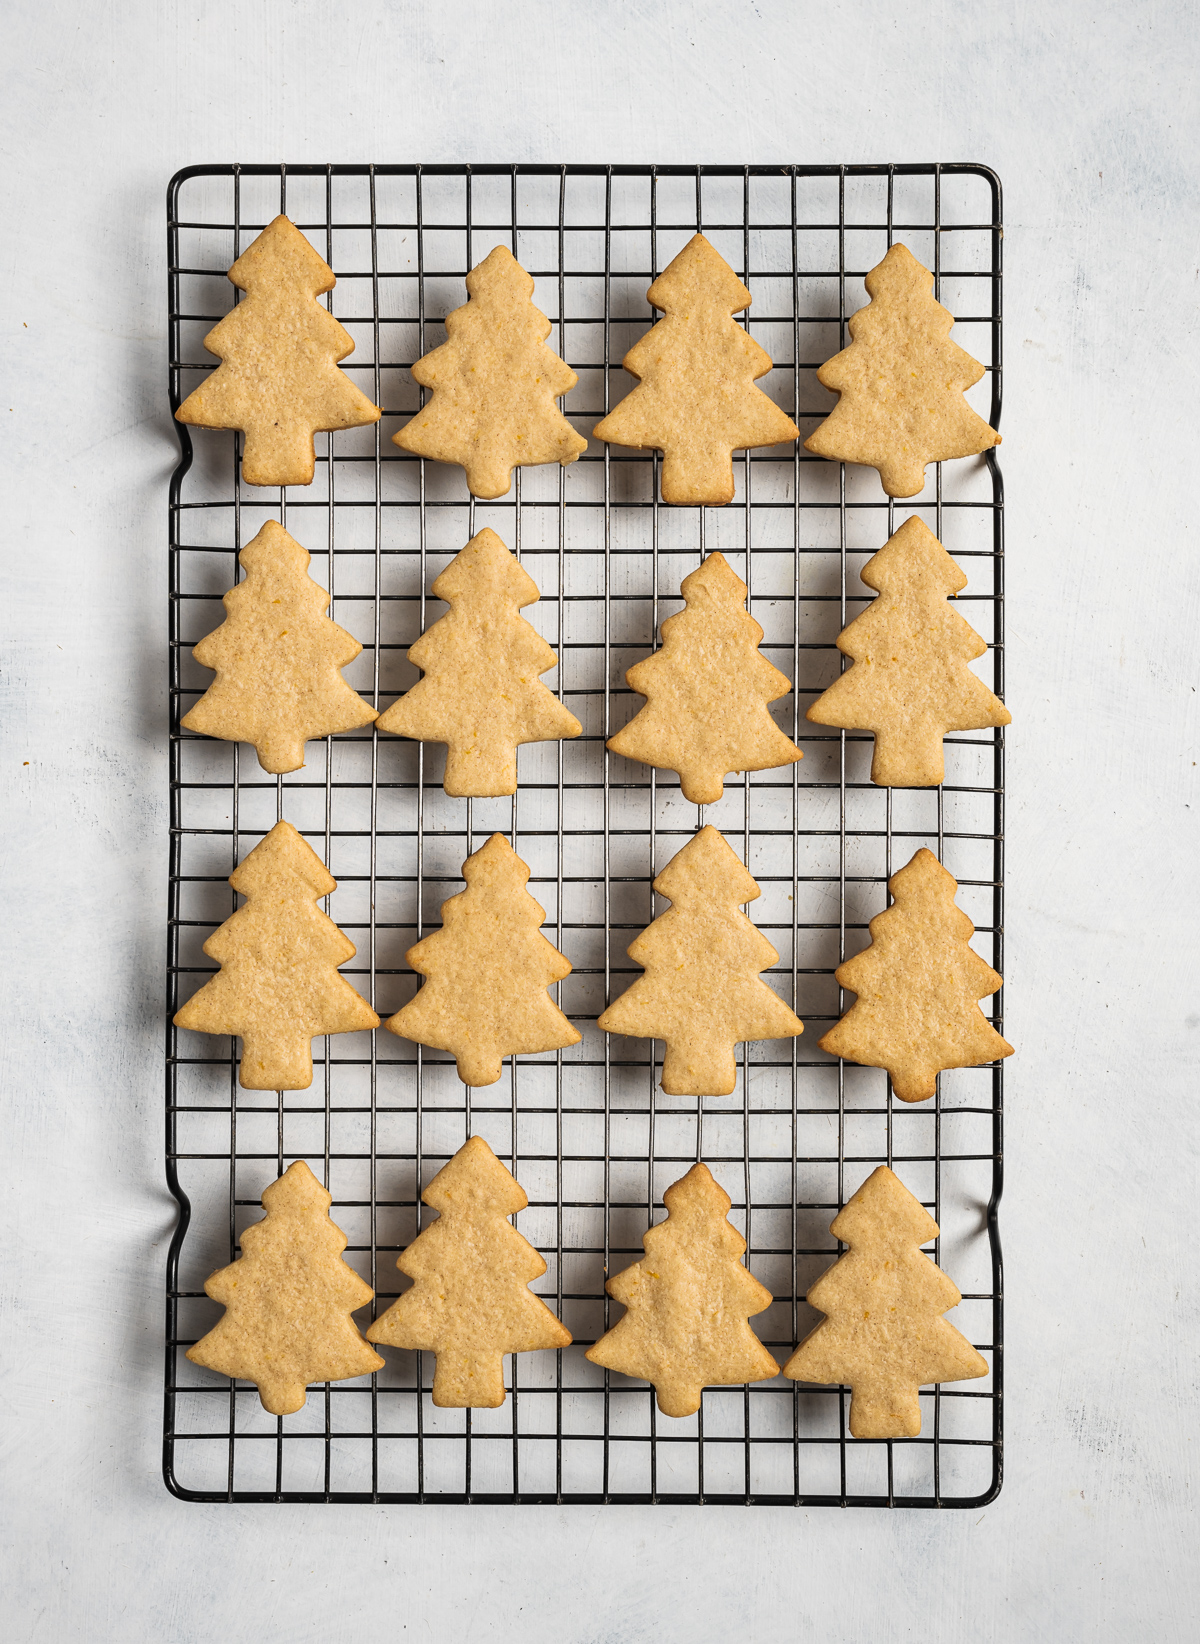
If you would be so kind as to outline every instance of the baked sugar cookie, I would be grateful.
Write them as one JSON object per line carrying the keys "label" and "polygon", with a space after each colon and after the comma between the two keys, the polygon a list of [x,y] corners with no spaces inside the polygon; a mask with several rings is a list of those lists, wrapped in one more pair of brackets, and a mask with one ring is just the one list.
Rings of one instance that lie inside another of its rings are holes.
{"label": "baked sugar cookie", "polygon": [[857,1439],[886,1439],[918,1436],[922,1428],[918,1391],[922,1385],[982,1377],[990,1372],[984,1357],[942,1315],[963,1300],[958,1288],[919,1247],[939,1237],[939,1227],[889,1168],[881,1166],[867,1179],[831,1224],[830,1233],[851,1247],[808,1290],[808,1303],[828,1316],[805,1338],[785,1365],[783,1374],[797,1381],[851,1386],[850,1433]]}
{"label": "baked sugar cookie", "polygon": [[790,692],[791,682],[758,650],[764,631],[744,607],[748,589],[720,553],[713,553],[681,583],[686,608],[662,623],[662,648],[626,671],[627,684],[648,700],[634,718],[608,741],[609,750],[655,767],[678,771],[684,797],[696,804],[716,803],[723,795],[725,773],[767,769],[794,763],[804,756],[769,715],[768,704]]}
{"label": "baked sugar cookie", "polygon": [[870,921],[871,945],[836,968],[836,981],[859,996],[846,1013],[819,1041],[821,1049],[855,1063],[887,1068],[896,1097],[907,1102],[923,1101],[935,1095],[937,1074],[944,1069],[977,1066],[1012,1055],[1013,1049],[987,1021],[977,1001],[999,990],[1003,979],[968,945],[975,927],[955,902],[958,884],[932,853],[923,848],[888,881],[894,903]]}
{"label": "baked sugar cookie", "polygon": [[443,927],[407,950],[406,962],[427,979],[414,998],[384,1024],[389,1032],[454,1054],[461,1080],[471,1087],[498,1082],[504,1056],[544,1052],[579,1043],[581,1036],[550,998],[548,988],[571,973],[570,963],[540,932],[546,913],[526,890],[530,870],[498,832],[462,864],[466,889],[442,904]]}
{"label": "baked sugar cookie", "polygon": [[308,1089],[312,1082],[312,1037],[377,1028],[380,1018],[336,968],[354,956],[356,948],[315,903],[337,889],[335,880],[297,831],[287,821],[280,821],[238,866],[228,882],[247,899],[204,943],[204,953],[219,962],[221,969],[173,1017],[176,1027],[242,1038],[239,1081],[243,1089]]}
{"label": "baked sugar cookie", "polygon": [[817,373],[821,383],[841,396],[832,413],[804,443],[805,449],[827,458],[876,467],[888,496],[911,497],[923,490],[926,464],[979,454],[1001,443],[1001,438],[969,405],[963,394],[985,374],[985,368],[949,338],[954,318],[933,296],[934,276],[898,243],[864,280],[871,302],[848,320],[852,343],[824,364]]}
{"label": "baked sugar cookie", "polygon": [[205,735],[254,744],[263,770],[279,774],[304,767],[306,741],[367,725],[378,715],[343,679],[340,670],[362,653],[361,644],[325,615],[331,596],[307,575],[311,556],[275,521],[268,521],[239,557],[247,577],[223,596],[227,619],[193,648],[193,657],[218,676],[181,722],[185,728]]}
{"label": "baked sugar cookie", "polygon": [[655,878],[653,888],[673,904],[628,947],[628,954],[645,971],[600,1016],[597,1026],[609,1033],[665,1040],[662,1090],[671,1095],[729,1095],[736,1081],[735,1044],[744,1041],[794,1037],[803,1031],[803,1023],[758,974],[778,960],[779,954],[743,913],[740,905],[760,896],[759,887],[720,833],[705,825]]}
{"label": "baked sugar cookie", "polygon": [[585,1354],[592,1363],[654,1384],[659,1410],[668,1417],[683,1417],[697,1412],[705,1386],[742,1384],[776,1377],[780,1367],[746,1321],[770,1306],[774,1297],[743,1265],[746,1241],[727,1218],[732,1202],[701,1162],[664,1193],[668,1218],[643,1234],[644,1258],[606,1282],[606,1290],[628,1310]]}
{"label": "baked sugar cookie", "polygon": [[447,342],[423,357],[411,369],[416,383],[433,391],[431,400],[392,438],[397,445],[420,456],[463,466],[471,494],[488,500],[508,493],[513,467],[557,462],[565,466],[576,461],[588,442],[572,428],[555,401],[574,387],[579,378],[546,344],[552,324],[532,303],[534,282],[505,246],[498,246],[465,277],[470,301],[446,316]]}
{"label": "baked sugar cookie", "polygon": [[504,1354],[561,1348],[571,1343],[572,1336],[528,1285],[546,1272],[546,1262],[507,1219],[529,1205],[524,1191],[482,1138],[474,1135],[432,1179],[421,1200],[439,1213],[437,1220],[421,1232],[398,1259],[397,1268],[415,1282],[368,1330],[370,1342],[436,1354],[432,1396],[435,1406],[456,1408],[496,1408],[506,1401],[502,1362]]}
{"label": "baked sugar cookie", "polygon": [[408,660],[424,671],[424,677],[380,716],[378,728],[389,733],[448,745],[443,791],[455,797],[500,796],[517,792],[517,746],[529,742],[577,737],[583,727],[538,678],[558,664],[553,650],[519,612],[539,599],[539,589],[492,529],[481,530],[436,579],[431,592],[452,607],[409,649]]}
{"label": "baked sugar cookie", "polygon": [[728,504],[734,497],[732,451],[793,442],[800,434],[794,422],[755,383],[774,368],[769,355],[732,316],[752,304],[751,293],[707,239],[698,232],[648,289],[647,300],[666,314],[624,357],[623,366],[639,383],[594,429],[595,438],[623,446],[662,450],[662,499],[669,504]]}
{"label": "baked sugar cookie", "polygon": [[368,1346],[351,1315],[371,1301],[374,1291],[341,1258],[348,1240],[328,1215],[332,1199],[303,1161],[297,1161],[261,1195],[266,1217],[243,1231],[240,1257],[205,1281],[205,1294],[224,1305],[225,1315],[185,1354],[190,1361],[233,1378],[255,1382],[264,1408],[275,1416],[294,1413],[304,1407],[308,1385],[354,1378],[382,1369],[385,1361]]}
{"label": "baked sugar cookie", "polygon": [[210,429],[239,429],[245,433],[242,479],[253,485],[308,485],[315,470],[314,433],[373,424],[382,414],[337,365],[356,346],[348,332],[317,299],[336,285],[332,270],[288,218],[280,214],[230,267],[229,280],[248,295],[203,339],[206,350],[221,359],[221,366],[187,397],[175,415],[178,421]]}
{"label": "baked sugar cookie", "polygon": [[808,709],[806,718],[814,723],[875,732],[872,781],[887,787],[938,786],[944,779],[943,738],[947,732],[1002,726],[1012,722],[1008,710],[967,665],[987,652],[987,645],[947,598],[965,587],[968,579],[923,522],[915,516],[904,523],[862,570],[861,580],[880,594],[837,638],[838,649],[855,661]]}

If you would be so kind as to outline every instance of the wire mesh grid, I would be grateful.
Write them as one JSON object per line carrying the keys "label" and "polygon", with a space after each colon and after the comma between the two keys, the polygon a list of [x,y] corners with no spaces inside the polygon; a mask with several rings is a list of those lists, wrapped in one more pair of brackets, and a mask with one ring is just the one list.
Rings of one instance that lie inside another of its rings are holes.
{"label": "wire mesh grid", "polygon": [[[167,1021],[212,970],[201,944],[236,904],[227,875],[281,815],[300,829],[338,881],[324,907],[359,949],[343,971],[386,1017],[418,984],[402,957],[460,885],[462,859],[499,830],[527,862],[549,936],[575,967],[555,993],[583,1040],[564,1052],[507,1059],[499,1085],[469,1090],[449,1059],[383,1032],[315,1040],[312,1088],[268,1095],[239,1089],[235,1042],[167,1029],[167,1173],[181,1213],[168,1264],[164,1475],[173,1493],[191,1500],[749,1503],[966,1507],[999,1491],[1002,1449],[1001,1066],[945,1073],[931,1103],[898,1103],[883,1071],[840,1064],[815,1043],[846,1005],[833,968],[864,945],[891,873],[925,844],[954,872],[982,954],[1002,972],[1003,731],[950,736],[941,788],[886,791],[869,783],[871,739],[808,724],[804,710],[840,669],[834,638],[869,597],[856,573],[909,513],[921,515],[967,572],[966,614],[990,645],[979,669],[1003,695],[1002,485],[994,456],[930,469],[925,492],[900,506],[884,497],[874,472],[809,458],[799,445],[737,455],[735,500],[724,509],[659,506],[659,455],[592,443],[575,466],[517,470],[507,498],[474,502],[460,469],[412,458],[389,439],[423,401],[408,367],[439,341],[468,269],[502,242],[531,273],[554,347],[580,378],[563,407],[583,434],[631,387],[621,357],[654,320],[645,289],[700,228],[754,293],[746,324],[776,363],[761,385],[809,433],[833,403],[814,371],[847,340],[846,320],[866,300],[862,277],[897,239],[933,270],[960,342],[989,367],[971,400],[996,426],[1001,396],[1001,217],[999,180],[980,165],[785,166],[194,166],[168,189],[171,408],[214,366],[200,340],[235,298],[224,271],[277,211],[287,211],[337,273],[330,305],[357,343],[343,367],[385,414],[378,426],[319,437],[314,485],[280,492],[242,485],[239,436],[178,430],[183,454],[170,486],[171,829]],[[496,1411],[443,1410],[431,1403],[432,1355],[391,1351],[377,1376],[313,1388],[301,1413],[270,1418],[253,1389],[190,1365],[183,1353],[219,1316],[202,1291],[206,1274],[232,1259],[266,1185],[301,1156],[329,1188],[350,1261],[386,1308],[402,1286],[395,1259],[429,1218],[419,1192],[472,1132],[484,1135],[529,1193],[516,1224],[549,1264],[536,1288],[573,1333],[572,1347],[506,1358],[507,1403]],[[702,1157],[729,1194],[751,1268],[776,1299],[754,1326],[780,1362],[818,1319],[803,1295],[841,1248],[828,1232],[833,1215],[878,1163],[891,1165],[942,1226],[931,1252],[965,1294],[954,1320],[992,1365],[987,1379],[923,1392],[920,1438],[879,1443],[849,1437],[848,1390],[775,1381],[707,1391],[694,1419],[662,1418],[648,1386],[590,1365],[583,1351],[618,1316],[603,1281],[639,1257],[644,1228],[663,1217],[662,1191]],[[578,740],[524,746],[514,798],[456,801],[442,792],[443,749],[365,731],[310,744],[304,769],[270,778],[249,749],[186,734],[178,722],[211,678],[189,652],[222,619],[220,597],[238,578],[237,553],[273,517],[309,549],[335,618],[364,645],[346,678],[379,707],[416,681],[405,651],[441,610],[430,583],[474,531],[491,524],[538,582],[542,600],[525,612],[561,658],[548,682],[584,725]],[[742,1046],[733,1097],[671,1098],[657,1088],[662,1045],[601,1035],[595,1018],[636,972],[625,946],[665,906],[650,881],[704,820],[720,828],[762,887],[749,912],[781,954],[768,978],[806,1022],[802,1039]],[[796,684],[772,711],[805,753],[799,766],[730,778],[718,805],[685,803],[676,778],[606,753],[605,740],[636,711],[624,669],[654,648],[686,573],[719,548],[746,582],[766,653]]]}

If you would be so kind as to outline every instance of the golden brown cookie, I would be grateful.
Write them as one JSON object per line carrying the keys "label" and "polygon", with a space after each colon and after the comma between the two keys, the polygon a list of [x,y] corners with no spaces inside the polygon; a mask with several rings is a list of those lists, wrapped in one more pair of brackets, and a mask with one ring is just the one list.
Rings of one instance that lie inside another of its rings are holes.
{"label": "golden brown cookie", "polygon": [[980,1353],[941,1315],[963,1300],[958,1288],[919,1247],[939,1236],[938,1226],[890,1169],[878,1167],[831,1223],[831,1234],[851,1247],[808,1290],[808,1303],[828,1316],[801,1342],[782,1372],[796,1381],[851,1386],[850,1433],[857,1439],[916,1437],[922,1429],[918,1389],[923,1385],[985,1376],[990,1368]]}
{"label": "golden brown cookie", "polygon": [[581,1037],[549,996],[548,987],[571,973],[571,963],[539,932],[546,913],[525,889],[530,870],[498,832],[462,864],[466,889],[442,904],[443,927],[407,950],[406,962],[427,979],[414,998],[384,1024],[389,1032],[454,1054],[462,1081],[469,1086],[489,1085],[501,1077],[503,1056],[550,1051],[580,1042]]}
{"label": "golden brown cookie", "polygon": [[809,708],[806,717],[814,723],[875,732],[872,781],[888,787],[938,786],[944,779],[943,737],[945,733],[1011,724],[1010,712],[966,664],[988,651],[985,643],[947,598],[967,585],[967,577],[921,520],[913,516],[861,570],[862,581],[881,595],[838,636],[837,647],[855,661]]}
{"label": "golden brown cookie", "polygon": [[977,1002],[1002,987],[1002,978],[968,945],[975,929],[969,917],[955,905],[957,881],[924,847],[888,881],[894,903],[870,921],[871,944],[835,970],[836,981],[859,996],[849,1010],[819,1041],[821,1049],[847,1060],[888,1070],[896,1097],[909,1103],[934,1096],[937,1074],[943,1069],[976,1066],[1009,1056],[1014,1050],[987,1021]]}
{"label": "golden brown cookie", "polygon": [[408,651],[408,660],[424,671],[424,677],[379,717],[379,729],[395,734],[448,745],[443,787],[447,794],[460,797],[498,796],[517,792],[517,746],[529,742],[579,736],[582,725],[537,677],[558,665],[554,651],[518,613],[539,598],[538,588],[495,533],[487,527],[474,536],[433,583],[433,595],[450,603],[451,611],[434,623]]}
{"label": "golden brown cookie", "polygon": [[281,820],[238,866],[228,882],[247,899],[204,943],[204,952],[220,964],[220,970],[173,1017],[176,1027],[242,1038],[239,1082],[244,1089],[306,1089],[312,1084],[312,1037],[376,1028],[380,1019],[336,968],[355,955],[355,947],[315,903],[336,890],[336,882],[296,829]]}
{"label": "golden brown cookie", "polygon": [[665,1040],[662,1090],[671,1095],[729,1095],[737,1082],[734,1046],[743,1041],[794,1037],[804,1031],[802,1022],[757,973],[778,961],[778,953],[741,910],[741,905],[760,896],[759,887],[720,833],[706,825],[684,846],[655,879],[653,888],[673,904],[629,945],[628,953],[645,971],[599,1018],[598,1026],[609,1033]]}
{"label": "golden brown cookie", "polygon": [[1002,439],[968,404],[963,392],[980,380],[986,369],[949,338],[954,318],[933,296],[934,278],[903,245],[895,244],[864,280],[871,302],[848,320],[852,343],[824,364],[817,373],[820,383],[840,395],[836,408],[804,443],[805,449],[827,458],[876,467],[886,494],[895,497],[914,496],[923,489],[926,464],[983,453]]}
{"label": "golden brown cookie", "polygon": [[746,1241],[727,1218],[732,1202],[701,1162],[663,1194],[669,1217],[643,1234],[644,1258],[607,1281],[606,1290],[628,1310],[585,1354],[593,1363],[654,1384],[660,1412],[679,1418],[697,1412],[705,1386],[742,1384],[778,1376],[780,1367],[746,1322],[770,1306],[774,1297],[743,1265]]}
{"label": "golden brown cookie", "polygon": [[416,362],[411,373],[418,384],[433,391],[431,399],[393,438],[395,444],[417,455],[463,466],[471,494],[488,500],[508,493],[513,467],[557,462],[565,466],[576,461],[588,442],[572,428],[555,401],[574,387],[579,378],[545,343],[552,324],[531,302],[535,283],[505,247],[499,245],[465,277],[470,301],[445,317],[448,341]]}
{"label": "golden brown cookie", "polygon": [[332,270],[286,216],[280,215],[259,235],[228,271],[230,280],[248,295],[204,339],[205,348],[223,363],[188,396],[175,415],[180,422],[212,429],[241,429],[245,434],[242,479],[253,485],[311,484],[315,465],[313,434],[375,423],[382,414],[337,365],[355,349],[352,337],[317,298],[336,284]]}
{"label": "golden brown cookie", "polygon": [[385,1361],[369,1347],[350,1314],[371,1301],[374,1291],[341,1259],[348,1240],[328,1215],[332,1197],[299,1159],[261,1195],[266,1218],[246,1228],[241,1237],[241,1257],[206,1280],[205,1293],[227,1309],[218,1323],[185,1354],[190,1361],[230,1377],[255,1382],[264,1408],[273,1415],[289,1415],[304,1407],[308,1384],[344,1380],[383,1369]]}
{"label": "golden brown cookie", "polygon": [[754,383],[774,368],[769,355],[732,316],[752,304],[750,291],[705,237],[698,232],[648,289],[647,300],[666,314],[624,357],[623,366],[640,383],[594,428],[594,437],[622,446],[662,450],[662,499],[669,504],[727,504],[734,496],[732,451],[792,442],[800,435],[795,423]]}
{"label": "golden brown cookie", "polygon": [[218,676],[181,722],[185,728],[205,735],[255,745],[261,767],[271,773],[289,772],[304,766],[306,741],[370,724],[378,715],[342,678],[340,670],[359,655],[363,646],[325,614],[331,596],[307,575],[310,556],[278,523],[269,520],[239,557],[247,577],[223,596],[227,619],[192,649],[195,659]]}
{"label": "golden brown cookie", "polygon": [[435,1406],[458,1408],[496,1408],[506,1401],[502,1362],[504,1354],[565,1347],[573,1338],[544,1302],[526,1287],[546,1272],[546,1262],[506,1218],[528,1206],[527,1195],[483,1139],[474,1135],[435,1176],[421,1196],[424,1203],[440,1212],[437,1220],[419,1234],[398,1259],[397,1268],[415,1282],[366,1332],[370,1342],[436,1354],[432,1396]]}
{"label": "golden brown cookie", "polygon": [[649,765],[678,771],[684,796],[695,804],[715,803],[722,797],[725,773],[780,767],[802,759],[802,753],[774,722],[766,705],[791,692],[791,683],[758,649],[764,631],[745,609],[747,588],[718,551],[684,579],[681,589],[687,607],[662,623],[662,648],[626,671],[627,684],[648,700],[635,717],[608,741],[609,750]]}

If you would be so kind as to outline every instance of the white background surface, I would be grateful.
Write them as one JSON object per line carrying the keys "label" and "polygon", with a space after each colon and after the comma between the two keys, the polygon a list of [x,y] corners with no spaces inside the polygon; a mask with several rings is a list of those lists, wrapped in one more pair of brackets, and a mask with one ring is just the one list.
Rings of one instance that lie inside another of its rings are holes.
{"label": "white background surface", "polygon": [[[0,1499],[8,1637],[71,1644],[392,1638],[622,1644],[667,1640],[1184,1641],[1200,1627],[1192,1476],[1197,1404],[1195,1078],[1200,1022],[1195,953],[1197,548],[1192,499],[1198,425],[1197,6],[1051,0],[978,6],[868,0],[589,4],[264,0],[9,4],[2,92],[3,563],[3,1194],[0,1231]],[[995,166],[1007,186],[1005,469],[1009,535],[1010,874],[1006,1031],[1020,1052],[1009,1066],[1008,1185],[1001,1218],[1007,1259],[1007,1483],[997,1503],[975,1514],[764,1510],[205,1507],[174,1502],[159,1483],[162,1264],[173,1218],[161,1165],[161,1019],[166,842],[165,487],[177,450],[166,403],[164,187],[177,166],[204,160],[813,161],[971,159]]]}

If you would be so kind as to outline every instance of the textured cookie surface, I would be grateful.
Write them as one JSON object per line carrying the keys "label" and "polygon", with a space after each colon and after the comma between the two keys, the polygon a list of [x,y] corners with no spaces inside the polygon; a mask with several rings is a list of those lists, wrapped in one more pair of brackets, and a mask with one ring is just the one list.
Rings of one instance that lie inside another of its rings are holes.
{"label": "textured cookie surface", "polygon": [[581,1036],[550,998],[547,987],[571,974],[571,964],[539,931],[546,914],[526,890],[530,870],[501,835],[496,833],[462,865],[466,889],[442,905],[443,927],[406,952],[407,963],[427,979],[414,998],[384,1024],[392,1033],[454,1054],[462,1082],[475,1087],[497,1082],[505,1055],[543,1052],[579,1043]]}
{"label": "textured cookie surface", "polygon": [[851,1247],[808,1291],[808,1303],[828,1316],[801,1343],[783,1370],[792,1380],[851,1386],[850,1432],[856,1438],[881,1439],[918,1436],[922,1428],[918,1391],[921,1385],[981,1377],[990,1372],[985,1358],[941,1315],[963,1300],[956,1286],[919,1247],[939,1236],[936,1223],[890,1169],[879,1166],[831,1223],[831,1234]]}
{"label": "textured cookie surface", "polygon": [[370,724],[377,714],[343,679],[340,670],[360,654],[362,645],[325,615],[331,596],[308,576],[309,554],[277,523],[269,520],[239,557],[247,576],[224,596],[226,620],[194,647],[193,656],[218,676],[181,722],[187,729],[210,736],[254,744],[262,768],[274,774],[303,767],[306,741]]}
{"label": "textured cookie surface", "polygon": [[280,215],[260,234],[228,271],[230,280],[248,295],[205,337],[204,348],[221,359],[222,365],[188,396],[175,415],[181,422],[212,429],[241,429],[245,434],[242,478],[254,485],[311,484],[315,465],[313,433],[373,424],[382,414],[337,365],[354,350],[353,338],[316,297],[333,289],[336,282],[331,269],[287,217]]}
{"label": "textured cookie surface", "polygon": [[967,585],[964,574],[924,523],[915,516],[902,525],[861,571],[862,581],[880,594],[838,637],[838,648],[855,661],[809,708],[806,718],[816,723],[875,732],[872,781],[885,787],[938,786],[944,779],[943,737],[948,732],[1007,725],[1012,721],[1007,709],[967,664],[986,653],[987,645],[947,599]]}
{"label": "textured cookie surface", "polygon": [[240,1258],[212,1275],[205,1284],[206,1294],[227,1309],[215,1327],[186,1352],[188,1360],[233,1378],[254,1381],[266,1411],[283,1416],[303,1408],[309,1383],[344,1380],[382,1369],[385,1361],[368,1346],[350,1314],[371,1301],[374,1291],[341,1259],[348,1240],[328,1215],[331,1198],[303,1161],[297,1161],[261,1195],[266,1217],[242,1232]]}
{"label": "textured cookie surface", "polygon": [[370,1342],[436,1353],[436,1364],[432,1395],[435,1406],[493,1408],[505,1403],[502,1355],[567,1346],[573,1338],[541,1299],[526,1288],[545,1273],[547,1263],[507,1220],[529,1204],[525,1192],[483,1139],[474,1135],[433,1179],[422,1195],[423,1202],[439,1212],[438,1219],[418,1235],[397,1261],[398,1268],[415,1282],[366,1332]]}
{"label": "textured cookie surface", "polygon": [[742,1263],[747,1244],[727,1218],[732,1203],[703,1163],[698,1163],[663,1195],[669,1217],[643,1234],[644,1258],[606,1282],[608,1293],[628,1311],[587,1353],[586,1358],[611,1370],[652,1382],[662,1414],[677,1417],[693,1414],[699,1407],[704,1386],[738,1384],[772,1378],[780,1368],[746,1321],[771,1305],[773,1297]]}
{"label": "textured cookie surface", "polygon": [[933,296],[934,277],[903,245],[895,244],[864,282],[872,301],[848,320],[852,342],[817,371],[821,384],[841,395],[835,409],[805,442],[805,449],[827,458],[876,467],[886,494],[896,497],[914,496],[922,490],[927,463],[978,454],[1000,443],[1000,436],[968,405],[963,392],[980,380],[986,369],[949,338],[954,318]]}
{"label": "textured cookie surface", "polygon": [[531,302],[535,284],[506,247],[498,246],[465,277],[470,301],[445,317],[448,341],[419,360],[411,369],[415,381],[432,391],[432,399],[392,438],[397,445],[420,456],[464,466],[470,492],[480,498],[496,498],[509,492],[513,467],[550,463],[571,464],[588,445],[557,407],[556,399],[573,388],[579,378],[545,343],[552,324]]}
{"label": "textured cookie surface", "polygon": [[713,553],[681,583],[686,608],[662,623],[662,649],[627,670],[627,684],[648,700],[634,718],[608,741],[609,750],[646,764],[679,772],[684,797],[696,804],[714,803],[722,797],[725,773],[773,768],[799,761],[803,754],[775,723],[766,706],[791,691],[790,681],[758,649],[764,631],[745,609],[747,588],[720,553]]}
{"label": "textured cookie surface", "polygon": [[755,383],[773,368],[769,355],[731,315],[750,306],[752,294],[706,238],[697,233],[648,290],[648,301],[666,314],[624,357],[624,368],[640,382],[593,430],[596,438],[620,445],[663,451],[662,500],[675,504],[727,504],[734,496],[732,451],[794,441],[800,434],[795,424]]}
{"label": "textured cookie surface", "polygon": [[433,583],[433,595],[450,603],[451,611],[434,623],[408,651],[409,660],[424,671],[424,677],[378,719],[380,730],[448,746],[444,791],[456,797],[495,796],[516,793],[518,744],[579,736],[582,725],[537,677],[558,665],[554,651],[519,613],[539,598],[538,588],[493,530],[485,528],[472,539]]}
{"label": "textured cookie surface", "polygon": [[336,882],[296,829],[281,820],[235,869],[229,884],[248,899],[204,944],[204,952],[222,967],[173,1017],[177,1027],[242,1038],[239,1080],[245,1089],[306,1089],[312,1084],[312,1037],[377,1028],[380,1019],[336,968],[356,954],[355,946],[315,904],[336,889]]}
{"label": "textured cookie surface", "polygon": [[673,904],[629,945],[628,953],[645,971],[599,1018],[598,1026],[609,1033],[665,1040],[662,1087],[667,1094],[728,1095],[736,1084],[735,1044],[745,1041],[793,1037],[804,1031],[801,1021],[758,974],[778,960],[778,953],[741,910],[741,904],[759,897],[759,887],[719,832],[707,825],[670,861],[654,881],[654,889]]}
{"label": "textured cookie surface", "polygon": [[870,922],[871,945],[836,969],[837,982],[859,995],[848,1011],[819,1041],[821,1049],[848,1060],[888,1070],[896,1096],[911,1103],[934,1096],[938,1071],[980,1065],[1013,1054],[1013,1049],[987,1021],[977,1002],[1002,987],[1002,978],[968,945],[975,929],[969,917],[955,905],[957,881],[924,847],[888,881],[895,902]]}

